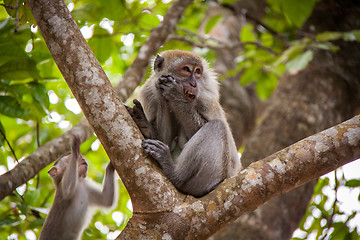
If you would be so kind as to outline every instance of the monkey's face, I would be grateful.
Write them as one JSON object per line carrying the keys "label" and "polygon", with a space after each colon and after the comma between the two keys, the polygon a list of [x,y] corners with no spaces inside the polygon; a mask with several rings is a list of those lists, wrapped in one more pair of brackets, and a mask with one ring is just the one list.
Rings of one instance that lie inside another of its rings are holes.
{"label": "monkey's face", "polygon": [[201,80],[203,69],[202,65],[194,63],[184,62],[178,66],[174,75],[174,78],[178,80],[182,85],[183,86],[184,94],[190,101],[194,100],[198,94],[198,92],[197,81]]}
{"label": "monkey's face", "polygon": [[202,85],[204,85],[204,72],[208,69],[206,61],[199,56],[193,53],[185,51],[179,50],[170,50],[160,53],[162,54],[157,56],[154,62],[154,73],[157,78],[163,76],[169,75],[175,79],[176,83],[181,84],[183,91],[184,96],[190,101],[192,101],[198,97]]}

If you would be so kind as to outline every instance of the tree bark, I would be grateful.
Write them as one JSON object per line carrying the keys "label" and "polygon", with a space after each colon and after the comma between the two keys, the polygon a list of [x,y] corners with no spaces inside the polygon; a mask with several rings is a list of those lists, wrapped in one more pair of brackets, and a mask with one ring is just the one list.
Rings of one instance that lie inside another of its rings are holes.
{"label": "tree bark", "polygon": [[[334,43],[340,47],[340,51],[334,52],[319,50],[314,50],[314,58],[306,69],[294,75],[288,74],[281,79],[277,89],[269,101],[269,105],[254,133],[246,145],[242,160],[244,167],[303,138],[351,117],[359,111],[360,44],[356,42],[338,41]],[[254,212],[246,214],[214,236],[213,239],[289,239],[292,233],[297,227],[306,209],[312,194],[315,182],[311,182],[279,197],[269,202]],[[300,30],[313,34],[325,31],[348,31],[359,28],[360,23],[357,19],[360,14],[360,3],[356,1],[327,0],[319,2],[316,6],[312,15]]]}

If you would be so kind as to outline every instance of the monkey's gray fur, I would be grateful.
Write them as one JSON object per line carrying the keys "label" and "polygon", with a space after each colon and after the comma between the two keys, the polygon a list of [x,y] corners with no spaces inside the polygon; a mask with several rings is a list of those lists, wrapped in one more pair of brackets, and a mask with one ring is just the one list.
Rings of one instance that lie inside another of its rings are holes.
{"label": "monkey's gray fur", "polygon": [[200,197],[208,193],[226,178],[236,175],[241,168],[240,161],[234,141],[223,110],[219,102],[218,82],[215,75],[209,67],[207,62],[199,56],[190,52],[178,50],[171,50],[160,53],[154,61],[154,70],[152,75],[141,88],[139,95],[139,101],[134,100],[135,106],[127,109],[139,127],[145,138],[143,145],[144,152],[150,155],[162,168],[165,174],[179,191],[196,197]]}

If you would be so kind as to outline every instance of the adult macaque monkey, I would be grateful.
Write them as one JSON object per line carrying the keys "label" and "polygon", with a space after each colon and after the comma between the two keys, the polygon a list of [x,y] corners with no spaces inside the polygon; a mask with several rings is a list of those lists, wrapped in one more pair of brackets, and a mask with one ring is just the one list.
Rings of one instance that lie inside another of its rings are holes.
{"label": "adult macaque monkey", "polygon": [[87,163],[80,153],[80,137],[74,136],[72,147],[72,153],[63,157],[56,161],[54,166],[48,171],[55,185],[56,190],[53,204],[43,226],[40,236],[40,240],[49,240],[54,239],[69,240],[80,239],[83,231],[91,219],[92,215],[91,211],[89,207],[94,206],[107,207],[111,207],[115,201],[116,189],[114,181],[114,167],[110,162],[107,166],[102,190],[96,186],[86,178],[87,172]]}
{"label": "adult macaque monkey", "polygon": [[154,70],[152,75],[141,88],[139,95],[140,102],[134,99],[134,108],[127,109],[139,127],[145,138],[142,145],[144,152],[148,154],[159,163],[166,175],[178,190],[186,194],[190,194],[196,197],[200,197],[208,193],[226,178],[236,175],[241,167],[235,144],[223,110],[219,103],[219,96],[218,83],[216,77],[204,59],[194,53],[178,50],[163,51],[154,61]]}

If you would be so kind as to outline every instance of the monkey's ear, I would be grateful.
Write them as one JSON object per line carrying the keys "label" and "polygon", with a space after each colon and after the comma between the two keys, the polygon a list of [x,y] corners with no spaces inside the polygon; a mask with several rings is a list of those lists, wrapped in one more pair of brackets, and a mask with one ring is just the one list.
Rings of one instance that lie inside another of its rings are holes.
{"label": "monkey's ear", "polygon": [[158,54],[154,62],[154,71],[159,72],[162,70],[164,61],[164,57],[163,57]]}
{"label": "monkey's ear", "polygon": [[57,176],[57,171],[58,173],[57,169],[58,170],[56,166],[53,166],[49,169],[48,174],[53,178]]}

